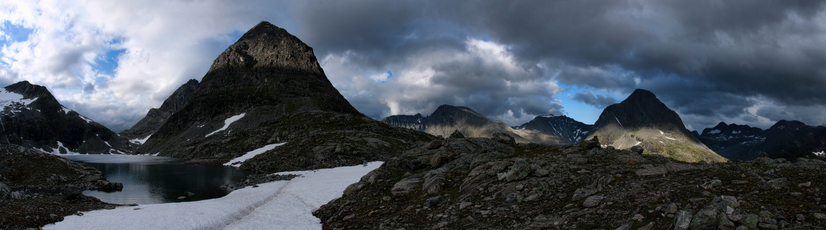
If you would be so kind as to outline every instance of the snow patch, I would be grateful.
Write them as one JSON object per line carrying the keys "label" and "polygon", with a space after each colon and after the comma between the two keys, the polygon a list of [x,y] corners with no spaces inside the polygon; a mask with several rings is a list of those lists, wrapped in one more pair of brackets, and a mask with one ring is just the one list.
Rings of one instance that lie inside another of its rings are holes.
{"label": "snow patch", "polygon": [[817,156],[826,157],[826,151],[822,151],[818,152],[813,152],[813,154]]}
{"label": "snow patch", "polygon": [[707,134],[717,134],[721,133],[721,131],[717,129],[712,129],[714,130],[710,130]]}
{"label": "snow patch", "polygon": [[191,202],[151,204],[136,206],[123,206],[110,210],[100,210],[85,212],[83,216],[72,215],[57,223],[44,226],[44,229],[321,229],[320,220],[312,215],[312,211],[317,210],[320,206],[340,197],[347,186],[358,181],[362,176],[379,167],[383,162],[372,162],[365,165],[351,166],[307,171],[283,172],[278,174],[299,174],[303,175],[288,181],[278,181],[261,184],[256,188],[248,187],[234,191],[226,196],[220,198]]}
{"label": "snow patch", "polygon": [[[58,146],[57,148],[53,148],[51,152],[43,149],[38,149],[44,152],[49,153],[55,155],[81,155],[80,153],[71,151],[70,149],[64,146],[62,142],[58,141],[57,142]],[[65,148],[67,152],[66,154],[63,154],[59,152],[60,147],[61,148]]]}
{"label": "snow patch", "polygon": [[276,144],[272,144],[250,151],[243,155],[239,157],[235,158],[224,164],[226,166],[231,166],[238,167],[245,161],[265,152],[273,149],[278,146],[280,146],[285,144],[287,143],[278,143]]}
{"label": "snow patch", "polygon": [[80,115],[78,115],[80,118],[84,120],[88,123],[92,123],[93,121],[90,119],[84,116]]}
{"label": "snow patch", "polygon": [[138,144],[143,144],[153,135],[151,134],[147,136],[146,137],[141,139],[139,138],[134,139],[130,140],[130,142]]}
{"label": "snow patch", "polygon": [[742,132],[738,130],[734,130],[733,129],[732,134],[738,134]]}
{"label": "snow patch", "polygon": [[245,116],[245,113],[242,113],[242,114],[230,117],[224,121],[224,126],[221,128],[206,135],[205,137],[208,137],[218,132],[225,130],[234,122],[239,120]]}

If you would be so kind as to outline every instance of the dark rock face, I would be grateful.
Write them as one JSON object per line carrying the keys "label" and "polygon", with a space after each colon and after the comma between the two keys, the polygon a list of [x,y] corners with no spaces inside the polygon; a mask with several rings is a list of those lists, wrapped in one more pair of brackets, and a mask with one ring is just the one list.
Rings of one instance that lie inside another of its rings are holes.
{"label": "dark rock face", "polygon": [[593,125],[588,125],[565,116],[558,116],[548,115],[546,116],[538,116],[529,122],[514,128],[518,129],[534,130],[542,133],[559,137],[566,144],[573,144],[581,141],[585,139],[593,128]]}
{"label": "dark rock face", "polygon": [[216,59],[207,74],[187,98],[185,103],[175,103],[180,106],[136,152],[181,158],[191,163],[219,164],[269,144],[288,142],[243,163],[241,168],[258,173],[267,173],[290,170],[300,170],[361,164],[366,161],[385,160],[419,142],[428,142],[434,138],[424,133],[393,127],[373,120],[360,113],[337,91],[326,77],[315,57],[311,48],[284,30],[266,22],[261,22],[246,33]]}
{"label": "dark rock face", "polygon": [[129,129],[123,131],[119,134],[129,139],[143,139],[157,131],[170,116],[184,106],[198,85],[198,81],[193,79],[192,79],[179,87],[171,96],[164,101],[160,108],[156,108],[150,109],[146,116]]}
{"label": "dark rock face", "polygon": [[765,156],[772,158],[779,158],[794,159],[800,157],[824,158],[826,155],[814,154],[826,150],[826,129],[822,126],[809,126],[797,121],[788,121],[782,120],[777,123],[767,130],[763,130],[745,125],[728,124],[721,123],[712,128],[707,128],[699,135],[699,139],[717,153],[731,160],[752,160],[758,157]]}
{"label": "dark rock face", "polygon": [[709,149],[686,129],[679,115],[664,104],[651,92],[643,89],[637,89],[626,99],[620,103],[609,106],[601,113],[588,138],[598,136],[601,144],[621,149],[627,149],[638,145],[648,152],[668,156],[683,161],[693,162],[700,161],[726,161],[726,159]]}
{"label": "dark rock face", "polygon": [[0,138],[0,144],[15,144],[30,148],[36,148],[51,152],[67,153],[71,152],[99,154],[106,153],[130,153],[134,147],[127,139],[118,135],[107,128],[77,113],[62,106],[44,86],[33,85],[26,81],[22,81],[8,86],[4,88],[4,95],[11,96],[20,95],[24,100],[5,101],[3,109],[0,113],[0,117],[3,128]]}
{"label": "dark rock face", "polygon": [[459,131],[467,137],[480,137],[489,138],[495,133],[504,133],[515,138],[517,142],[525,143],[530,142],[546,144],[559,144],[564,142],[559,137],[542,133],[538,131],[528,130],[516,130],[499,121],[493,121],[467,107],[447,105],[440,105],[429,117],[424,117],[420,114],[412,115],[395,115],[381,119],[380,121],[391,125],[426,132],[433,135],[445,137],[449,137],[452,133]]}
{"label": "dark rock face", "polygon": [[[483,138],[445,139],[440,148],[428,148],[425,143],[406,151],[365,176],[349,187],[343,196],[319,208],[313,214],[321,220],[324,229],[611,229],[741,229],[771,224],[791,229],[808,229],[826,226],[826,215],[822,214],[821,190],[826,187],[814,182],[825,176],[826,162],[802,158],[794,163],[764,158],[755,162],[683,163],[658,155],[644,155],[625,150],[606,148],[584,148],[579,145],[557,146],[530,144],[506,144]],[[779,190],[769,182],[784,177],[788,185]],[[443,156],[443,163],[432,165],[432,159]]]}

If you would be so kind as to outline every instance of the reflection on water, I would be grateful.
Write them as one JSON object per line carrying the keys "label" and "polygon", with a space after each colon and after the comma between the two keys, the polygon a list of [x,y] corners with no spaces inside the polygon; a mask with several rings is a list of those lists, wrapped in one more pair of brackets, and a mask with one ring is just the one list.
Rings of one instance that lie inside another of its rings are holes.
{"label": "reflection on water", "polygon": [[[126,204],[134,203],[139,204],[145,204],[175,202],[200,200],[221,197],[227,194],[224,190],[219,188],[223,184],[239,181],[245,177],[245,173],[233,167],[213,165],[193,165],[185,164],[174,158],[151,156],[119,155],[64,155],[74,161],[82,162],[101,171],[109,181],[124,183],[123,191],[117,192],[84,191],[84,194],[96,197],[106,202]],[[186,196],[187,191],[194,194],[182,200],[177,199],[181,196]]]}

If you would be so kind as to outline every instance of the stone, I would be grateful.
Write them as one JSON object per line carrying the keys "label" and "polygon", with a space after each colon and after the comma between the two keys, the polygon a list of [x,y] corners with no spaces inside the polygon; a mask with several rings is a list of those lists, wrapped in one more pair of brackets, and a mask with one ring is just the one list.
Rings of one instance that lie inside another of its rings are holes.
{"label": "stone", "polygon": [[421,180],[420,178],[413,177],[409,177],[403,179],[396,183],[394,185],[391,189],[391,193],[394,195],[404,195],[409,193],[415,190],[416,187]]}
{"label": "stone", "polygon": [[823,220],[826,219],[826,214],[820,213],[813,213],[813,216],[814,218]]}
{"label": "stone", "polygon": [[654,228],[654,222],[651,222],[646,225],[637,229],[638,230],[650,230]]}
{"label": "stone", "polygon": [[729,206],[734,208],[738,208],[740,207],[740,203],[735,196],[721,196],[721,201],[720,203],[724,206]]}
{"label": "stone", "polygon": [[780,228],[775,224],[763,223],[759,223],[758,226],[759,229],[770,229],[775,230]]}
{"label": "stone", "polygon": [[426,148],[429,149],[437,149],[443,146],[443,141],[441,140],[433,140],[428,144]]}
{"label": "stone", "polygon": [[354,183],[345,188],[345,189],[343,192],[343,196],[349,196],[354,194],[359,190],[364,187],[365,184],[361,182],[356,182],[358,183]]}
{"label": "stone", "polygon": [[16,200],[24,199],[25,197],[25,196],[22,192],[18,191],[13,191],[15,192],[11,192],[9,196],[12,199],[18,199]]}
{"label": "stone", "polygon": [[425,202],[427,207],[437,207],[437,206],[442,200],[442,196],[440,195],[432,197],[431,197],[426,200]]}
{"label": "stone", "polygon": [[743,225],[740,225],[742,226],[738,226],[738,227],[734,229],[737,230],[748,230],[748,227],[747,227]]}
{"label": "stone", "polygon": [[426,179],[423,184],[423,191],[427,194],[436,194],[441,193],[444,185],[444,177],[440,175],[436,175],[438,176],[432,176]]}
{"label": "stone", "polygon": [[459,130],[455,130],[449,137],[451,139],[465,138],[465,137]]}
{"label": "stone", "polygon": [[471,202],[463,201],[465,202],[461,202],[460,205],[459,209],[464,209],[469,206],[473,204]]}
{"label": "stone", "polygon": [[506,144],[512,145],[516,143],[515,139],[511,136],[507,134],[503,133],[496,133],[492,134],[492,139],[496,141],[501,143]]}
{"label": "stone", "polygon": [[9,187],[4,184],[5,183],[0,182],[0,198],[4,198],[10,195],[11,191]]}
{"label": "stone", "polygon": [[630,230],[633,225],[633,223],[627,223],[615,229],[616,230]]}
{"label": "stone", "polygon": [[635,214],[631,219],[635,221],[639,222],[644,219],[644,216],[643,216],[639,214]]}
{"label": "stone", "polygon": [[810,181],[808,182],[798,184],[798,187],[809,187],[811,186],[811,182]]}
{"label": "stone", "polygon": [[546,169],[539,168],[534,171],[533,175],[538,177],[542,177],[546,176],[550,174],[550,171]]}
{"label": "stone", "polygon": [[652,176],[663,175],[667,173],[668,171],[665,167],[661,166],[656,166],[658,167],[653,167],[642,169],[637,170],[635,171],[636,175],[641,176]]}
{"label": "stone", "polygon": [[584,207],[589,208],[598,206],[600,203],[605,197],[600,195],[592,195],[594,196],[590,196],[587,198],[585,200],[582,204]]}
{"label": "stone", "polygon": [[513,165],[510,170],[506,173],[504,179],[507,181],[513,181],[520,180],[528,176],[533,171],[532,169],[525,159],[521,158],[517,158],[519,159],[516,159]]}
{"label": "stone", "polygon": [[632,146],[629,150],[630,150],[635,153],[640,154],[641,154],[645,151],[644,150],[641,146],[637,145],[636,146]]}
{"label": "stone", "polygon": [[690,226],[691,229],[716,229],[718,226],[719,220],[718,222],[718,217],[717,207],[710,205],[705,207],[696,213],[692,219]]}
{"label": "stone", "polygon": [[759,220],[759,218],[757,215],[753,214],[746,214],[743,220],[742,221],[742,225],[743,225],[751,229],[757,228],[757,224]]}
{"label": "stone", "polygon": [[682,210],[678,211],[677,216],[675,219],[675,230],[685,230],[689,229],[691,222],[692,214],[689,212],[685,210]]}
{"label": "stone", "polygon": [[667,208],[666,210],[666,214],[673,214],[677,212],[678,210],[678,206],[674,203],[670,203]]}
{"label": "stone", "polygon": [[773,189],[778,190],[786,187],[788,182],[788,180],[784,177],[782,178],[778,178],[767,181],[766,184]]}
{"label": "stone", "polygon": [[67,186],[63,189],[62,194],[64,199],[69,200],[73,200],[77,198],[82,194],[83,190],[76,186]]}
{"label": "stone", "polygon": [[700,185],[701,188],[706,189],[710,189],[716,186],[718,186],[722,185],[722,181],[718,179],[715,179],[710,181],[703,183],[705,184]]}

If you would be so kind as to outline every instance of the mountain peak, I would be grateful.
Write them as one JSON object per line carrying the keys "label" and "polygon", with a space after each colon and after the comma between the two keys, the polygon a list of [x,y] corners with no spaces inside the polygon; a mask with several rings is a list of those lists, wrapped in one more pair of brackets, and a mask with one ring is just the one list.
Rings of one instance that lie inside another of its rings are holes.
{"label": "mountain peak", "polygon": [[623,102],[628,101],[637,101],[641,102],[657,100],[655,101],[659,102],[655,94],[647,90],[643,89],[637,89]]}
{"label": "mountain peak", "polygon": [[323,71],[318,63],[311,47],[310,47],[284,29],[271,24],[264,20],[243,35],[237,42],[229,47],[215,60],[210,68],[209,72],[220,71],[224,69],[234,69],[239,68],[243,69],[256,68],[274,69],[283,71],[296,72],[304,72],[319,75],[323,75]]}

